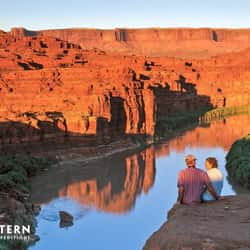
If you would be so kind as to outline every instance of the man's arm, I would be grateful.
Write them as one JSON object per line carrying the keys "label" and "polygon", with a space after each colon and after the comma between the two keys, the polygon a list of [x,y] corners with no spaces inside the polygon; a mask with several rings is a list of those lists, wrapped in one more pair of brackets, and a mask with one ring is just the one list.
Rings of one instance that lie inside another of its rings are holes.
{"label": "man's arm", "polygon": [[207,185],[207,188],[210,194],[217,200],[219,199],[219,197],[213,187],[210,181]]}
{"label": "man's arm", "polygon": [[178,192],[177,203],[182,204],[184,196],[184,192],[183,181],[183,176],[181,171],[178,176],[178,183],[177,181]]}
{"label": "man's arm", "polygon": [[184,193],[184,189],[183,186],[179,186],[178,190],[178,194],[177,203],[178,203],[182,204],[183,202]]}

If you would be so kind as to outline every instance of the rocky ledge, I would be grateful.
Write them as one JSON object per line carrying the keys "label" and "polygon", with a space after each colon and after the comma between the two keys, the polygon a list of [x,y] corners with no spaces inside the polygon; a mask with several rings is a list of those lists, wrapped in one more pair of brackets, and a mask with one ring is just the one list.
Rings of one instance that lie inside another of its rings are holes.
{"label": "rocky ledge", "polygon": [[204,249],[250,249],[250,195],[238,195],[236,196],[227,196],[224,200],[212,202],[204,204],[192,206],[180,205],[176,205],[168,212],[168,221],[163,224],[160,229],[153,234],[147,241],[143,249],[148,250],[183,249]]}

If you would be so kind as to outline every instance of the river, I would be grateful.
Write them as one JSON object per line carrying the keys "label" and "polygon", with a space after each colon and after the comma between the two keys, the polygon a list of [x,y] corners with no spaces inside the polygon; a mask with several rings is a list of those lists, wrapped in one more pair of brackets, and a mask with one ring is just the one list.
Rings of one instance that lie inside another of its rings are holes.
{"label": "river", "polygon": [[[167,212],[171,209],[176,200],[177,192],[176,182],[179,171],[185,167],[184,157],[188,154],[194,154],[198,160],[196,165],[203,170],[206,157],[211,156],[218,158],[219,167],[224,175],[223,195],[233,195],[246,190],[231,186],[227,179],[227,173],[225,169],[225,155],[234,141],[250,132],[250,116],[245,115],[231,117],[220,121],[214,121],[209,125],[193,128],[170,140],[159,143],[141,151],[127,154],[120,154],[84,165],[74,164],[67,166],[54,168],[43,174],[33,178],[31,183],[33,201],[42,204],[42,211],[37,217],[38,224],[37,233],[41,239],[29,250],[100,250],[136,250],[141,249],[150,235],[160,227],[162,223],[166,221]],[[70,227],[60,228],[58,213],[61,210],[67,211],[74,216],[74,225]]]}

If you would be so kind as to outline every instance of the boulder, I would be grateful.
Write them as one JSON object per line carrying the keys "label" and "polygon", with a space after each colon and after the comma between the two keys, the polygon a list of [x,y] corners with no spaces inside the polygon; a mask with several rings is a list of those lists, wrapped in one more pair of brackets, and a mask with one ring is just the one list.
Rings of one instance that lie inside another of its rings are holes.
{"label": "boulder", "polygon": [[59,211],[60,221],[60,227],[68,227],[73,225],[73,216],[67,212],[65,211]]}

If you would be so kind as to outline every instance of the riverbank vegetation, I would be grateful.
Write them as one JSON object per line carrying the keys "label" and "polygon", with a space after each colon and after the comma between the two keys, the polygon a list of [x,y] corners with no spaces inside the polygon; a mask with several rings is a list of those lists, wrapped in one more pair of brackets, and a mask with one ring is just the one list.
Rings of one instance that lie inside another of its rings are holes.
{"label": "riverbank vegetation", "polygon": [[29,187],[27,182],[28,178],[33,176],[37,174],[38,172],[43,170],[53,163],[55,163],[55,160],[51,160],[44,158],[40,158],[27,155],[8,155],[4,156],[0,156],[0,191],[8,191],[15,188],[22,192],[27,193],[29,192]]}
{"label": "riverbank vegetation", "polygon": [[189,127],[199,125],[204,126],[209,123],[216,120],[224,119],[230,116],[237,115],[246,114],[250,114],[250,106],[240,106],[238,107],[227,107],[211,109],[201,109],[196,111],[188,112],[178,112],[170,114],[166,117],[162,118],[157,122],[156,129],[156,137],[162,137],[167,136],[172,133]]}
{"label": "riverbank vegetation", "polygon": [[[30,155],[5,155],[0,157],[0,224],[7,225],[26,225],[24,226],[30,225],[32,234],[31,237],[34,241],[35,227],[35,220],[36,206],[30,202],[30,188],[28,182],[28,178],[34,176],[40,172],[45,170],[50,166],[57,162],[55,160],[43,158],[34,157]],[[13,240],[0,240],[0,249],[18,249],[22,250],[27,248],[27,244],[23,241]]]}
{"label": "riverbank vegetation", "polygon": [[210,110],[200,117],[200,122],[208,122],[213,121],[218,119],[222,119],[230,116],[250,113],[250,105],[246,106],[230,107],[223,107]]}
{"label": "riverbank vegetation", "polygon": [[250,188],[250,134],[249,134],[244,137],[236,141],[232,146],[226,157],[226,168],[229,174],[230,179],[231,178],[246,188]]}
{"label": "riverbank vegetation", "polygon": [[207,112],[207,110],[197,110],[199,111],[191,112],[179,112],[171,114],[158,121],[156,127],[156,135],[159,136],[166,136],[176,131],[187,127],[191,125],[198,125],[200,116]]}

